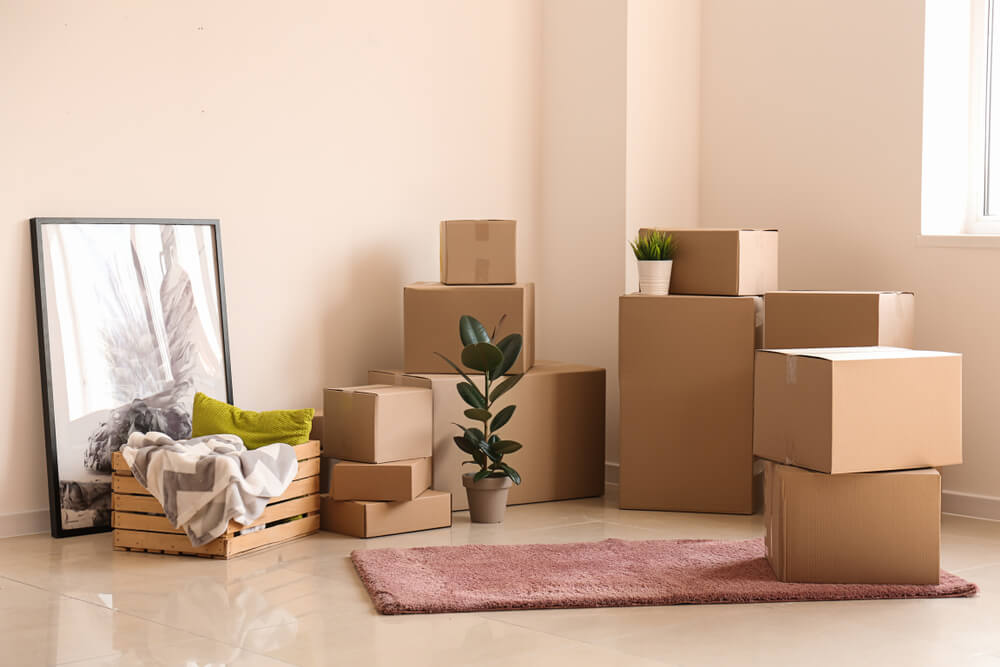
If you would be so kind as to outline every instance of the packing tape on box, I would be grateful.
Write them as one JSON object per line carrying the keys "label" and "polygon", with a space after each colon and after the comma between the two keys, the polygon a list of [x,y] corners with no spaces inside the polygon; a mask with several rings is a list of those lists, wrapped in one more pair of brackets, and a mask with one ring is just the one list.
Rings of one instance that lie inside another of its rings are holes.
{"label": "packing tape on box", "polygon": [[478,258],[475,261],[475,267],[474,274],[476,283],[487,283],[489,279],[490,265],[490,259]]}
{"label": "packing tape on box", "polygon": [[797,358],[790,355],[786,357],[786,384],[791,385],[797,383]]}
{"label": "packing tape on box", "polygon": [[489,221],[477,221],[475,224],[475,240],[478,241],[485,242],[490,240],[490,225]]}

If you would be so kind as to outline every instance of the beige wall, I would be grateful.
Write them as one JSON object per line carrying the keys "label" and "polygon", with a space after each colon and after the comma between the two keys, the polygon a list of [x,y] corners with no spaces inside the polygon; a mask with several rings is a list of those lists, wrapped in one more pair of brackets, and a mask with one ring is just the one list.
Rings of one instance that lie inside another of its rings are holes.
{"label": "beige wall", "polygon": [[512,217],[519,220],[519,270],[523,279],[538,279],[541,8],[535,0],[494,2],[436,1],[327,2],[227,2],[135,3],[120,1],[35,3],[0,0],[0,285],[0,368],[0,534],[48,521],[28,218],[34,216],[216,217],[221,218],[236,402],[250,409],[320,405],[321,386],[364,382],[366,369],[401,363],[401,285],[438,277],[437,221],[450,217]]}
{"label": "beige wall", "polygon": [[917,246],[921,217],[921,160],[923,3],[913,0],[756,0],[752,2],[704,0],[702,42],[701,225],[777,226],[781,231],[781,287],[799,289],[911,289],[917,292],[917,345],[964,353],[965,465],[944,469],[945,509],[970,509],[968,493],[993,497],[995,503],[979,502],[980,512],[1000,518],[1000,426],[995,415],[1000,388],[1000,303],[995,290],[1000,281],[1000,250]]}

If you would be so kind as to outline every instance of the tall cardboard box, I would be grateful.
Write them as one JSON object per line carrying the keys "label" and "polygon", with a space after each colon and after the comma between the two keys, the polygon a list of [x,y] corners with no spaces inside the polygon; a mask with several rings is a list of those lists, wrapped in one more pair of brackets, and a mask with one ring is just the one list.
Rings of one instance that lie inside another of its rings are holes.
{"label": "tall cardboard box", "polygon": [[936,584],[939,580],[941,482],[939,473],[933,469],[830,475],[767,462],[765,472],[765,516],[767,557],[779,581],[814,583]]}
{"label": "tall cardboard box", "polygon": [[[730,229],[659,229],[672,235],[677,245],[672,267],[670,294],[721,295],[735,296],[744,295],[760,295],[778,289],[778,230]],[[641,228],[640,235],[646,235],[650,230]]]}
{"label": "tall cardboard box", "polygon": [[451,525],[451,506],[449,494],[429,489],[413,500],[400,502],[338,501],[327,495],[321,498],[321,529],[329,531],[364,538],[374,537],[446,527]]}
{"label": "tall cardboard box", "polygon": [[355,387],[329,388],[324,391],[324,428],[323,455],[338,459],[368,463],[378,463],[430,456],[432,447],[432,393],[418,388],[375,384]]}
{"label": "tall cardboard box", "polygon": [[[494,413],[511,404],[518,406],[511,420],[502,430],[504,437],[521,442],[524,448],[504,459],[522,475],[522,484],[510,488],[508,505],[596,496],[604,493],[605,439],[605,396],[606,374],[604,369],[560,362],[538,361],[517,385],[496,403]],[[476,466],[461,464],[470,457],[457,448],[453,438],[460,434],[453,422],[468,423],[462,413],[468,407],[457,394],[456,385],[463,379],[455,374],[408,374],[398,371],[370,371],[369,382],[392,382],[404,385],[430,388],[433,394],[434,414],[433,488],[452,493],[454,510],[467,510],[467,499],[461,478],[462,472],[475,472]],[[471,375],[478,382],[482,376]]]}
{"label": "tall cardboard box", "polygon": [[454,373],[453,369],[435,353],[441,353],[459,365],[463,347],[459,334],[458,322],[463,314],[475,317],[491,332],[504,319],[496,335],[497,340],[511,333],[521,333],[524,340],[521,354],[509,373],[522,373],[533,366],[535,353],[534,296],[534,284],[449,286],[438,283],[416,283],[404,287],[404,367],[407,372],[422,373]]}
{"label": "tall cardboard box", "polygon": [[449,285],[472,284],[516,284],[516,220],[447,220],[441,222],[440,237],[441,282]]}
{"label": "tall cardboard box", "polygon": [[832,347],[881,346],[912,348],[914,337],[914,294],[910,292],[775,291],[765,294],[765,311],[767,315],[763,347],[770,349]]}
{"label": "tall cardboard box", "polygon": [[432,463],[430,457],[425,457],[377,464],[360,463],[349,461],[339,461],[332,467],[329,494],[335,500],[404,501],[412,500],[430,488],[432,480]]}
{"label": "tall cardboard box", "polygon": [[960,354],[884,347],[763,350],[757,352],[755,379],[754,454],[765,459],[828,473],[846,473],[943,466],[962,463],[962,359]]}
{"label": "tall cardboard box", "polygon": [[619,378],[621,407],[620,438],[620,504],[621,508],[750,514],[754,511],[753,416],[754,351],[760,344],[763,299],[757,297],[653,296],[633,294],[622,296],[619,303]]}

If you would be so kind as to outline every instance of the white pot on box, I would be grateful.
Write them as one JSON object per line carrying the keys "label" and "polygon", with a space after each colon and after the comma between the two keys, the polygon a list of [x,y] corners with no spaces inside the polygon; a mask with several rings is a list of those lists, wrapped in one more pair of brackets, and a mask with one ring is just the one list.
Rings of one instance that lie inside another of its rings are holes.
{"label": "white pot on box", "polygon": [[668,295],[672,266],[672,260],[638,260],[639,282],[639,290],[641,294],[658,295]]}

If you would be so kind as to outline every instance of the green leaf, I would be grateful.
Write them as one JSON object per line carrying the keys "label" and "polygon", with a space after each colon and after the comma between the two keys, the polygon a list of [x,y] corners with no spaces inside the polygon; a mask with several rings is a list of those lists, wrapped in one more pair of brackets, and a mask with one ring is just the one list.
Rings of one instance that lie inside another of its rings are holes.
{"label": "green leaf", "polygon": [[459,394],[465,402],[474,408],[482,409],[486,409],[486,402],[481,392],[473,385],[466,382],[462,382],[457,385],[457,390]]}
{"label": "green leaf", "polygon": [[507,315],[506,314],[502,314],[494,328],[491,334],[491,339],[495,339],[503,324],[506,319]]}
{"label": "green leaf", "polygon": [[477,472],[474,477],[474,481],[478,482],[479,481],[489,476],[491,472],[487,469],[484,469]]}
{"label": "green leaf", "polygon": [[473,458],[477,464],[484,468],[488,465],[488,459],[485,453],[481,449],[477,449],[473,454]]}
{"label": "green leaf", "polygon": [[472,408],[464,410],[464,415],[469,419],[480,422],[489,420],[492,416],[488,410],[477,408]]}
{"label": "green leaf", "polygon": [[515,441],[509,440],[502,440],[492,445],[493,450],[502,454],[507,454],[515,452],[522,448],[521,444]]}
{"label": "green leaf", "polygon": [[490,426],[490,431],[497,431],[509,421],[516,408],[516,405],[509,405],[500,411],[493,420]]}
{"label": "green leaf", "polygon": [[464,452],[473,456],[474,456],[478,450],[478,446],[475,446],[471,443],[463,436],[454,436],[454,441],[459,448]]}
{"label": "green leaf", "polygon": [[513,333],[502,339],[496,346],[501,352],[503,356],[502,362],[495,367],[491,373],[491,377],[495,378],[506,374],[515,362],[522,349],[523,341],[521,334]]}
{"label": "green leaf", "polygon": [[461,340],[464,346],[466,346],[477,343],[490,343],[490,338],[484,326],[474,317],[467,315],[463,315],[460,319],[459,327]]}
{"label": "green leaf", "polygon": [[504,357],[500,349],[489,343],[474,343],[464,348],[461,356],[462,362],[466,367],[486,373],[490,372],[503,362]]}
{"label": "green leaf", "polygon": [[480,442],[484,441],[484,435],[482,431],[477,428],[468,428],[456,423],[455,425],[463,430],[465,438],[472,444],[478,447]]}
{"label": "green leaf", "polygon": [[[436,355],[440,357],[450,365],[456,372],[462,376],[464,380],[474,388],[482,397],[482,392],[478,388],[475,382],[463,371],[454,363],[442,354],[435,352]],[[485,403],[485,396],[484,401]]]}
{"label": "green leaf", "polygon": [[500,440],[500,436],[496,434],[492,434],[488,440],[488,444],[492,445]]}
{"label": "green leaf", "polygon": [[521,478],[518,472],[510,466],[504,463],[500,463],[499,465],[515,484],[520,485],[521,483]]}
{"label": "green leaf", "polygon": [[518,374],[509,376],[502,381],[491,393],[489,398],[491,402],[496,400],[519,382],[523,376],[523,374]]}

